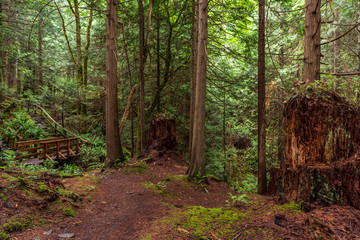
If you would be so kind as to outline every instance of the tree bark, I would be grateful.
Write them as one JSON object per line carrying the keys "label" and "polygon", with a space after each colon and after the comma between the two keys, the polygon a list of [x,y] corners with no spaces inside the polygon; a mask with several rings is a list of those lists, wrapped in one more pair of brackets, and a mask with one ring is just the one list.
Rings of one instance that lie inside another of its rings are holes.
{"label": "tree bark", "polygon": [[118,112],[117,85],[117,46],[116,42],[117,36],[117,0],[107,0],[107,10],[106,33],[106,110],[106,137],[107,159],[107,166],[110,167],[114,166],[114,165],[117,160],[124,161],[125,159],[123,154],[122,149],[119,132]]}
{"label": "tree bark", "polygon": [[265,194],[267,189],[266,172],[266,122],[265,99],[265,0],[259,0],[259,22],[258,45],[258,194]]}
{"label": "tree bark", "polygon": [[187,172],[189,177],[195,177],[199,174],[204,177],[205,173],[205,111],[206,89],[206,84],[207,56],[206,52],[207,42],[207,25],[208,13],[207,6],[208,0],[198,0],[198,11],[197,24],[198,32],[197,36],[198,42],[197,41],[196,74],[195,101],[194,106],[194,117],[193,132],[191,154],[190,164],[189,168]]}
{"label": "tree bark", "polygon": [[320,79],[320,60],[321,54],[320,50],[321,14],[320,10],[321,6],[321,0],[306,0],[305,2],[306,6],[305,11],[305,29],[304,52],[304,82],[308,84]]}
{"label": "tree bark", "polygon": [[197,8],[196,0],[192,0],[192,11],[191,18],[192,22],[191,29],[191,71],[190,75],[191,79],[191,85],[190,106],[190,113],[189,134],[189,159],[191,159],[192,139],[193,135],[194,113],[195,96],[196,76],[196,58],[197,36],[197,26],[196,22]]}
{"label": "tree bark", "polygon": [[42,48],[43,38],[42,21],[43,23],[42,15],[40,12],[39,17],[39,23],[38,40],[38,86],[42,86],[43,82],[43,76],[42,72],[43,64],[43,56],[42,58],[43,53]]}
{"label": "tree bark", "polygon": [[143,4],[142,0],[138,0],[139,22],[139,45],[140,43],[139,50],[140,59],[139,72],[139,105],[138,128],[138,134],[139,132],[138,140],[138,144],[137,148],[142,152],[145,148],[145,129],[144,124],[145,118],[144,101],[145,97],[144,80],[144,71],[146,58],[145,57],[145,29],[144,20],[145,18],[144,13]]}

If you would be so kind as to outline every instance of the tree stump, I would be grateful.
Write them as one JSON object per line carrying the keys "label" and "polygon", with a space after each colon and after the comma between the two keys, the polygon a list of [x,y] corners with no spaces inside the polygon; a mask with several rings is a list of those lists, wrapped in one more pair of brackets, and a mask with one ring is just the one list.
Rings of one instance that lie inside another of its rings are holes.
{"label": "tree stump", "polygon": [[176,153],[177,148],[176,133],[176,129],[175,120],[170,118],[165,117],[161,117],[153,120],[150,124],[149,137],[146,150],[145,150],[133,159],[136,161],[144,159],[147,159],[148,162],[154,162],[154,161],[158,164],[162,164],[170,162],[173,160],[177,160],[179,157]]}
{"label": "tree stump", "polygon": [[285,108],[285,113],[287,129],[285,162],[281,163],[280,169],[272,169],[270,184],[278,187],[271,186],[272,193],[277,192],[289,201],[312,203],[318,203],[324,205],[337,204],[350,205],[360,209],[360,156],[358,150],[360,143],[360,112],[356,107],[349,104],[345,99],[333,93],[321,92],[321,94],[311,94],[294,97],[287,102]]}

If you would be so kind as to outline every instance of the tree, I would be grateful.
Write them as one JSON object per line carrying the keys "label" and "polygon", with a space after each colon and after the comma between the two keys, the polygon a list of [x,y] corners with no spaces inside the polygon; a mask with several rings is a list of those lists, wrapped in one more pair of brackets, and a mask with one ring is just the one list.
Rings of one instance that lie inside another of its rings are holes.
{"label": "tree", "polygon": [[191,156],[189,169],[187,170],[189,177],[195,177],[200,173],[202,176],[205,175],[205,111],[206,89],[206,82],[207,56],[206,52],[207,44],[207,27],[208,11],[207,7],[208,1],[206,0],[199,0],[197,5],[198,9],[197,24],[197,34],[196,73],[195,87],[194,118],[192,136]]}
{"label": "tree", "polygon": [[145,37],[145,25],[144,23],[145,19],[143,3],[143,0],[138,0],[139,22],[139,54],[140,59],[139,70],[139,117],[138,130],[139,134],[138,139],[138,147],[140,151],[144,151],[146,142],[145,137],[145,81],[144,79],[145,77],[144,73],[145,69],[145,65],[148,53],[149,38],[150,30],[151,19],[152,7],[153,0],[149,1],[148,25],[147,27],[146,40]]}
{"label": "tree", "polygon": [[321,0],[305,0],[305,29],[304,52],[304,83],[311,83],[315,81],[320,79],[320,60],[321,54],[320,50],[321,18],[321,14],[320,10],[321,6]]}
{"label": "tree", "polygon": [[265,194],[267,189],[266,172],[266,122],[265,99],[265,0],[259,0],[259,22],[258,45],[258,194]]}
{"label": "tree", "polygon": [[106,31],[106,105],[105,109],[106,113],[106,138],[107,160],[107,166],[113,166],[116,160],[124,161],[125,159],[123,154],[122,149],[119,132],[118,110],[117,87],[117,40],[117,0],[107,0]]}

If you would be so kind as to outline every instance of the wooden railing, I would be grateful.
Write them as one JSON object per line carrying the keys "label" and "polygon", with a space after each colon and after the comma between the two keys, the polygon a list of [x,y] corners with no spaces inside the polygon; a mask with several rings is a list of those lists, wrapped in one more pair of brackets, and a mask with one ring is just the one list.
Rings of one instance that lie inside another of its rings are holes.
{"label": "wooden railing", "polygon": [[55,137],[53,138],[43,139],[17,142],[16,148],[21,155],[18,156],[18,158],[27,159],[49,160],[56,159],[68,159],[69,157],[76,156],[80,150],[79,143],[79,138],[69,138]]}

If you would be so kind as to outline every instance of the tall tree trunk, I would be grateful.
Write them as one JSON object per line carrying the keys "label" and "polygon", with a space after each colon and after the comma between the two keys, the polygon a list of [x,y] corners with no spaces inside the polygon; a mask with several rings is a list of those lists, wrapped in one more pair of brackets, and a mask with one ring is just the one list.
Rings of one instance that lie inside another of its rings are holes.
{"label": "tall tree trunk", "polygon": [[311,83],[315,81],[320,79],[320,60],[321,54],[320,49],[321,15],[320,11],[321,5],[321,0],[306,0],[305,3],[306,6],[305,11],[305,31],[304,54],[304,79],[303,79],[305,83]]}
{"label": "tall tree trunk", "polygon": [[148,22],[146,40],[145,39],[145,23],[144,25],[145,17],[143,5],[143,0],[138,0],[139,22],[139,45],[140,43],[139,50],[140,55],[139,76],[139,115],[138,120],[139,118],[138,127],[138,148],[142,152],[145,148],[146,141],[145,136],[145,106],[144,108],[145,102],[145,88],[144,73],[148,50],[148,45],[150,33],[152,6],[153,0],[149,0],[149,5]]}
{"label": "tall tree trunk", "polygon": [[[158,15],[156,20],[157,24],[156,27],[157,25],[156,33],[157,31],[156,46],[156,51],[157,59],[156,57],[157,73],[157,77],[156,82],[157,92],[160,92],[160,84],[161,74],[160,49],[160,5],[159,3],[157,11],[157,15]],[[157,110],[159,113],[161,108],[160,103],[161,101],[160,94],[155,96],[156,97],[155,101],[157,102]]]}
{"label": "tall tree trunk", "polygon": [[208,12],[207,8],[208,0],[198,0],[198,8],[197,27],[198,31],[197,38],[198,39],[197,46],[197,51],[196,58],[197,62],[196,69],[196,83],[195,92],[194,115],[193,133],[192,142],[190,165],[188,171],[189,177],[194,177],[200,174],[201,176],[205,175],[205,111],[206,89],[206,75],[207,57],[206,53],[207,41],[207,26]]}
{"label": "tall tree trunk", "polygon": [[43,56],[42,58],[43,52],[42,50],[43,36],[42,22],[43,22],[42,14],[40,12],[39,19],[39,23],[38,40],[38,86],[42,86],[43,84],[43,74],[42,70],[43,66]]}
{"label": "tall tree trunk", "polygon": [[144,76],[145,62],[146,61],[145,54],[145,29],[144,20],[145,18],[144,13],[143,4],[142,0],[138,0],[139,22],[139,45],[140,43],[139,50],[140,57],[139,74],[139,105],[138,128],[138,134],[139,132],[138,141],[138,149],[141,153],[145,148],[145,129],[144,125],[145,117],[144,103],[145,97],[144,80]]}
{"label": "tall tree trunk", "polygon": [[265,194],[267,189],[266,170],[266,122],[265,99],[265,0],[259,0],[259,22],[258,45],[258,194]]}
{"label": "tall tree trunk", "polygon": [[89,51],[91,40],[91,28],[93,20],[93,6],[91,3],[90,8],[88,23],[86,35],[87,38],[86,43],[84,50],[83,69],[83,85],[86,89],[86,87],[88,83],[88,67]]}
{"label": "tall tree trunk", "polygon": [[[133,87],[132,73],[128,54],[126,41],[125,30],[123,24],[121,24],[122,35],[124,52],[125,54],[127,64],[129,83],[130,89],[134,88]],[[131,157],[133,157],[135,148],[134,143],[134,110],[132,104],[131,106],[129,115],[131,126],[130,125],[131,144]]]}
{"label": "tall tree trunk", "polygon": [[106,137],[107,159],[107,166],[109,167],[114,166],[116,160],[124,161],[125,159],[123,154],[122,149],[119,133],[118,108],[117,89],[117,46],[116,42],[117,36],[117,0],[107,0],[107,10],[106,33],[106,110]]}
{"label": "tall tree trunk", "polygon": [[191,80],[191,85],[190,106],[190,113],[189,134],[189,159],[191,159],[192,139],[193,135],[194,115],[195,94],[196,80],[196,65],[197,65],[196,61],[197,33],[197,26],[196,22],[197,10],[197,5],[196,0],[192,0],[192,11],[191,18],[192,22],[191,29],[191,70],[190,76]]}

